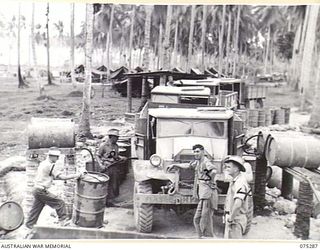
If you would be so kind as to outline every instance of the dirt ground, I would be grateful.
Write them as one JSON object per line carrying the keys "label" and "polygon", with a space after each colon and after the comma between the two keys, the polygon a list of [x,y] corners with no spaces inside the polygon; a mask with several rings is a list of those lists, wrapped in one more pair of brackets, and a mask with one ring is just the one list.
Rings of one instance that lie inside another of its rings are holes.
{"label": "dirt ground", "polygon": [[[59,83],[55,86],[45,86],[47,98],[39,99],[38,84],[31,84],[30,88],[18,89],[16,79],[0,78],[0,165],[10,158],[24,157],[27,146],[27,126],[31,117],[73,118],[77,124],[79,120],[82,102],[82,97],[69,97],[68,94],[73,91],[82,89],[82,85],[78,85],[76,90],[68,83],[63,84]],[[118,124],[124,124],[124,114],[126,110],[126,98],[121,97],[109,87],[105,87],[105,97],[101,98],[101,86],[95,86],[95,95],[92,101],[91,129],[94,135],[104,135],[108,127]],[[132,206],[132,197],[133,177],[131,171],[120,190],[120,196],[114,201],[122,207],[107,208],[105,214],[106,229],[131,231],[135,231]],[[283,215],[273,213],[269,216],[258,216],[254,218],[252,228],[246,238],[253,239],[291,240],[296,238],[292,235],[293,227],[288,225],[288,221],[293,221],[293,214]],[[172,237],[185,238],[195,238],[195,232],[192,223],[184,218],[179,218],[172,210],[160,210],[156,209],[153,233]],[[308,121],[309,114],[302,114],[297,112],[298,100],[298,94],[285,86],[269,88],[267,106],[287,106],[292,107],[290,125],[300,125]],[[320,220],[311,219],[310,240],[320,240]],[[53,210],[46,208],[40,218],[39,225],[50,225],[55,219]],[[221,217],[215,216],[216,225],[215,230],[217,238],[223,238],[223,232],[221,224]],[[15,177],[18,181],[24,179],[24,172],[16,173]],[[133,99],[133,106],[136,111],[140,103],[140,99]],[[13,238],[17,235],[13,233],[11,237]]]}

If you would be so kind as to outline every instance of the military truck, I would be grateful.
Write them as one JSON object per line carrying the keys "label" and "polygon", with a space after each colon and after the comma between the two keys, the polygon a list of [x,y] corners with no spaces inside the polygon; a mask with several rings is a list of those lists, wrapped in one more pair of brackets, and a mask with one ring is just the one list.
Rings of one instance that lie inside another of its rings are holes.
{"label": "military truck", "polygon": [[188,210],[196,207],[198,200],[194,194],[194,180],[195,174],[193,169],[181,169],[170,172],[167,171],[167,166],[174,163],[181,163],[190,162],[193,158],[192,146],[195,144],[201,144],[204,146],[206,155],[218,168],[218,187],[223,191],[219,196],[219,204],[224,204],[226,189],[228,185],[225,181],[222,171],[222,161],[226,155],[232,155],[241,154],[241,146],[243,142],[243,123],[237,117],[232,110],[222,107],[170,108],[154,107],[156,108],[147,108],[141,112],[139,117],[136,120],[136,126],[134,147],[138,160],[133,162],[133,167],[135,183],[134,188],[134,214],[136,227],[138,231],[147,233],[152,231],[153,219],[153,210],[155,206],[159,207],[163,206],[174,209],[177,214],[182,214]]}
{"label": "military truck", "polygon": [[212,93],[208,87],[200,86],[175,87],[161,86],[156,86],[151,92],[151,99],[149,103],[149,107],[186,107],[209,106],[219,106],[226,107],[232,109],[237,108],[237,104],[238,96],[237,92],[233,91],[220,91],[217,95]]}
{"label": "military truck", "polygon": [[241,105],[247,108],[261,108],[264,106],[264,102],[266,98],[267,92],[267,87],[263,85],[248,83],[240,79],[232,78],[206,78],[208,79],[190,80],[178,80],[174,82],[175,85],[183,87],[190,86],[202,86],[210,88],[211,94],[214,96],[225,95],[224,93],[228,93],[236,92],[238,95],[238,109]]}

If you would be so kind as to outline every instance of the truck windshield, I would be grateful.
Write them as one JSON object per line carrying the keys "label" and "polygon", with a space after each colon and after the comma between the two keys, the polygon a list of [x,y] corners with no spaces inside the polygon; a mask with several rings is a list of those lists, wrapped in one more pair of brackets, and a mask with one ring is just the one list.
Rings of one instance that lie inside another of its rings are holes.
{"label": "truck windshield", "polygon": [[211,121],[205,120],[199,121],[189,120],[163,119],[158,120],[158,134],[157,132],[158,137],[162,137],[185,136],[197,136],[202,137],[221,138],[225,137],[226,126],[226,122],[222,121]]}

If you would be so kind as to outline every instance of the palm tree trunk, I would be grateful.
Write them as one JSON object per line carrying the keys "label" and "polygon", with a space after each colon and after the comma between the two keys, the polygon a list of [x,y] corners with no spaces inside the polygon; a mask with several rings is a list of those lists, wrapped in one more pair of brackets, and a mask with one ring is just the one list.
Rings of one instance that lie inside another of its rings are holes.
{"label": "palm tree trunk", "polygon": [[17,41],[18,53],[17,52],[18,56],[18,88],[23,88],[27,86],[24,81],[21,74],[20,56],[20,45],[21,35],[20,37],[21,29],[21,5],[19,2],[18,11],[18,37]]}
{"label": "palm tree trunk", "polygon": [[270,40],[270,67],[269,65],[270,69],[270,73],[274,72],[273,71],[274,55],[274,36],[272,36]]}
{"label": "palm tree trunk", "polygon": [[162,43],[163,31],[163,27],[161,23],[159,25],[159,30],[158,45],[158,51],[157,66],[158,71],[161,67],[162,63]]}
{"label": "palm tree trunk", "polygon": [[139,49],[138,65],[141,66],[142,64],[142,52],[143,48],[141,46]]}
{"label": "palm tree trunk", "polygon": [[75,48],[74,29],[74,11],[75,5],[76,4],[72,3],[70,5],[71,10],[70,17],[70,65],[71,77],[71,81],[73,88],[76,88],[75,71],[74,73],[75,63],[75,58],[74,54]]}
{"label": "palm tree trunk", "polygon": [[236,34],[234,48],[235,48],[235,52],[233,72],[233,76],[235,77],[237,73],[237,69],[239,62],[239,36],[240,20],[241,6],[239,5],[238,4],[237,19]]}
{"label": "palm tree trunk", "polygon": [[310,118],[308,124],[310,127],[319,128],[320,128],[320,57],[318,57],[318,62],[316,78],[315,92],[315,96],[313,102],[313,106]]}
{"label": "palm tree trunk", "polygon": [[193,5],[191,7],[191,13],[190,28],[189,33],[188,48],[188,52],[187,67],[187,71],[190,71],[191,67],[192,67],[191,64],[192,59],[193,43],[194,25],[194,21],[196,12],[196,7],[197,6]]}
{"label": "palm tree trunk", "polygon": [[201,37],[201,67],[203,73],[205,69],[205,41],[206,29],[207,11],[207,5],[203,5],[203,16],[201,28],[202,32]]}
{"label": "palm tree trunk", "polygon": [[149,66],[149,62],[150,44],[150,39],[151,23],[151,19],[153,8],[153,6],[149,5],[144,8],[146,8],[146,12],[145,29],[144,46],[143,63],[142,61],[143,67],[144,71],[148,70]]}
{"label": "palm tree trunk", "polygon": [[223,11],[221,23],[221,27],[219,37],[219,63],[218,70],[219,78],[222,74],[222,70],[223,50],[223,42],[224,30],[224,26],[226,11],[226,5],[223,5]]}
{"label": "palm tree trunk", "polygon": [[300,81],[302,86],[301,91],[302,95],[300,107],[301,111],[306,109],[306,103],[308,91],[310,83],[310,79],[312,70],[312,58],[313,52],[316,36],[316,31],[317,21],[319,10],[319,5],[312,5],[314,6],[309,6],[306,8],[310,8],[309,15],[308,22],[306,32],[306,36],[304,46],[302,62],[301,71],[301,79]]}
{"label": "palm tree trunk", "polygon": [[47,3],[47,14],[46,12],[47,19],[46,23],[47,37],[47,45],[46,43],[47,47],[47,73],[48,81],[48,85],[52,85],[53,84],[52,82],[50,68],[50,44],[49,27],[49,3]]}
{"label": "palm tree trunk", "polygon": [[38,76],[38,69],[36,53],[35,36],[34,30],[35,26],[35,21],[34,23],[35,17],[35,3],[32,3],[32,12],[31,29],[31,43],[32,51],[33,63],[34,73],[35,81],[39,82],[38,83],[39,89],[39,95],[42,96],[42,90],[41,81],[39,81]]}
{"label": "palm tree trunk", "polygon": [[114,12],[115,4],[112,4],[111,9],[110,20],[108,32],[107,39],[107,69],[108,74],[107,76],[109,81],[110,74],[111,60],[110,49],[112,46],[112,32],[113,28]]}
{"label": "palm tree trunk", "polygon": [[270,38],[271,28],[269,24],[267,37],[266,44],[265,60],[264,65],[264,74],[268,73],[267,72],[268,59],[269,55],[269,50]]}
{"label": "palm tree trunk", "polygon": [[130,29],[129,46],[129,70],[132,70],[133,65],[132,60],[132,49],[133,45],[134,27],[135,14],[136,10],[136,5],[134,5],[132,6],[131,23]]}
{"label": "palm tree trunk", "polygon": [[226,51],[226,66],[225,71],[228,76],[229,70],[230,53],[230,41],[231,31],[232,15],[231,10],[229,10],[228,17],[228,27],[227,34]]}
{"label": "palm tree trunk", "polygon": [[171,68],[170,61],[170,38],[171,28],[172,10],[172,5],[168,5],[167,8],[167,14],[165,31],[164,44],[164,56],[163,65],[163,69],[168,70]]}
{"label": "palm tree trunk", "polygon": [[[106,41],[106,45],[107,61],[107,81],[109,82],[110,75],[111,69],[110,71],[111,64],[110,59],[111,61],[110,52],[110,48],[112,45],[112,31],[114,15],[114,9],[115,5],[113,4],[112,3],[111,8],[110,19],[108,32]],[[104,89],[105,91],[104,81],[102,81],[102,88],[101,97],[104,98]]]}
{"label": "palm tree trunk", "polygon": [[[152,4],[147,6],[145,6],[146,10],[145,30],[144,45],[143,63],[142,67],[144,71],[147,71],[149,68],[149,63],[150,57],[149,59],[150,47],[150,39],[151,23],[151,19],[153,8]],[[148,89],[149,87],[147,83],[147,79],[143,77],[142,84],[141,103],[140,108],[142,108],[147,101],[148,95]]]}
{"label": "palm tree trunk", "polygon": [[91,93],[91,83],[92,79],[91,74],[92,74],[91,69],[92,60],[93,44],[93,4],[86,4],[86,32],[85,57],[85,81],[83,89],[83,98],[82,109],[79,127],[79,132],[78,134],[79,138],[92,138],[92,135],[90,131],[90,113],[91,97],[90,99]]}
{"label": "palm tree trunk", "polygon": [[291,63],[291,67],[289,73],[289,77],[288,82],[289,80],[289,85],[295,88],[296,86],[297,88],[297,71],[296,67],[299,54],[299,43],[301,35],[301,27],[302,27],[301,23],[300,23],[296,31],[294,41],[292,58]]}
{"label": "palm tree trunk", "polygon": [[301,81],[301,70],[300,72],[301,67],[301,63],[303,58],[303,54],[304,46],[306,38],[306,34],[308,21],[310,9],[307,5],[303,26],[300,43],[299,48],[299,61],[298,68],[297,70],[299,75],[298,78],[299,78],[298,83],[298,87],[301,92],[301,88],[303,87]]}
{"label": "palm tree trunk", "polygon": [[174,38],[173,53],[173,65],[177,65],[177,61],[178,47],[178,40],[179,24],[179,20],[178,16],[179,10],[179,6],[176,6],[176,15],[175,32]]}

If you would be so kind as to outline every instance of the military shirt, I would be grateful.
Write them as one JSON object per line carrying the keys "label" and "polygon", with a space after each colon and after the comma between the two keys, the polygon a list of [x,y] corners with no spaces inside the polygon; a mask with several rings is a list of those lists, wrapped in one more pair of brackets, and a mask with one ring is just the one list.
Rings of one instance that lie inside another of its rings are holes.
{"label": "military shirt", "polygon": [[240,199],[242,202],[240,209],[238,214],[234,216],[234,221],[240,224],[243,230],[245,229],[247,223],[247,219],[246,215],[248,211],[248,200],[247,196],[249,195],[250,189],[249,185],[244,174],[241,171],[238,176],[237,176],[230,182],[229,186],[225,203],[225,211],[231,213],[236,199]]}
{"label": "military shirt", "polygon": [[[108,161],[112,162],[115,160],[112,158],[118,158],[118,145],[116,144],[111,143],[110,140],[107,140],[105,143],[101,144],[98,150],[97,156],[98,155],[104,161]],[[116,152],[114,157],[109,157],[112,151]]]}
{"label": "military shirt", "polygon": [[[46,159],[40,163],[38,168],[37,173],[35,180],[35,187],[38,187],[47,189],[51,187],[53,179],[58,177],[61,172],[55,164]],[[50,173],[51,171],[51,175]]]}
{"label": "military shirt", "polygon": [[196,160],[190,163],[190,166],[195,169],[195,181],[197,185],[197,194],[199,199],[208,199],[212,197],[214,190],[216,193],[216,184],[214,180],[214,178],[211,172],[212,170],[216,169],[215,165],[213,165],[207,157],[205,157],[201,160]]}

